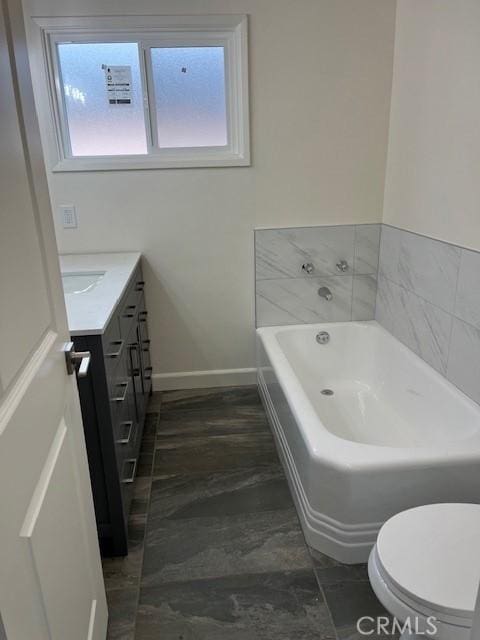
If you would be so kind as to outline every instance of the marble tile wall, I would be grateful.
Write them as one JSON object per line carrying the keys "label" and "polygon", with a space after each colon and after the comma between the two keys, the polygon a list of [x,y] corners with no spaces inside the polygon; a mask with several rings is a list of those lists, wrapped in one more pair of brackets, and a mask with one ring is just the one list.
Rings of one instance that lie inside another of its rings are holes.
{"label": "marble tile wall", "polygon": [[[255,235],[256,302],[256,322],[258,326],[373,319],[375,315],[378,259],[381,225],[377,224],[357,225],[327,226],[256,230]],[[327,286],[334,296],[330,302],[320,298],[317,293],[320,286]],[[346,260],[349,268],[342,274],[335,265],[342,260]],[[301,269],[304,263],[313,263],[314,272],[310,275]]]}
{"label": "marble tile wall", "polygon": [[[480,253],[386,225],[367,224],[257,230],[255,236],[256,300],[256,322],[258,326],[375,319],[397,338],[475,401],[480,404]],[[334,296],[330,302],[320,298],[317,293],[319,286],[327,286]],[[345,273],[339,273],[335,265],[345,259],[350,267]],[[314,264],[314,272],[310,275],[302,271],[302,265],[308,262]]]}
{"label": "marble tile wall", "polygon": [[375,318],[379,323],[476,402],[480,402],[480,253],[382,224],[378,278],[378,286]]}

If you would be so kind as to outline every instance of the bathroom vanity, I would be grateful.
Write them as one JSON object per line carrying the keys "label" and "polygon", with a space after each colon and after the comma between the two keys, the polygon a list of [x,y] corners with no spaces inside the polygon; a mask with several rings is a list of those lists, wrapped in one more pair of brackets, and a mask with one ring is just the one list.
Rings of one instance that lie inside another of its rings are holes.
{"label": "bathroom vanity", "polygon": [[152,384],[147,317],[140,253],[61,255],[60,260],[70,332],[75,351],[91,352],[89,371],[82,377],[78,376],[78,382],[100,546],[103,555],[125,555],[128,551],[127,523],[145,419],[146,407]]}

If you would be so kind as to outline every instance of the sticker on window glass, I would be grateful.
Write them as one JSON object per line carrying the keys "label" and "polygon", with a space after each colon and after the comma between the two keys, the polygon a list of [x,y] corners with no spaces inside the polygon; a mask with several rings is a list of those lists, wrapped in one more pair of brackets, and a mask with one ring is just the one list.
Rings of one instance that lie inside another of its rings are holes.
{"label": "sticker on window glass", "polygon": [[107,98],[109,105],[132,105],[132,75],[131,66],[116,66],[102,65],[105,72],[107,94]]}

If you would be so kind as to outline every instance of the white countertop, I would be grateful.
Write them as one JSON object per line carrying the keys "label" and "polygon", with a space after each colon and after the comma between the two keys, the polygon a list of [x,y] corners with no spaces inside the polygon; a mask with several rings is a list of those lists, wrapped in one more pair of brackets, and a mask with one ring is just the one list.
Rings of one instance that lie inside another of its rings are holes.
{"label": "white countertop", "polygon": [[66,294],[65,297],[70,335],[102,334],[106,328],[113,312],[124,292],[131,276],[141,258],[141,254],[137,252],[125,253],[81,254],[66,254],[60,255],[60,266],[62,274],[89,272],[106,272],[98,283],[85,293]]}

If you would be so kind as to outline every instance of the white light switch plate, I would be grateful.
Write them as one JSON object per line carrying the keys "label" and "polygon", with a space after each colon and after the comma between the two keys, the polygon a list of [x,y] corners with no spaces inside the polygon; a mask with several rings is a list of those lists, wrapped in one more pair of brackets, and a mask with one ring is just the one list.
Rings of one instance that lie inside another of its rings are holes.
{"label": "white light switch plate", "polygon": [[75,207],[74,205],[61,205],[60,208],[62,223],[64,229],[72,229],[77,228],[78,224],[77,223],[77,217]]}

